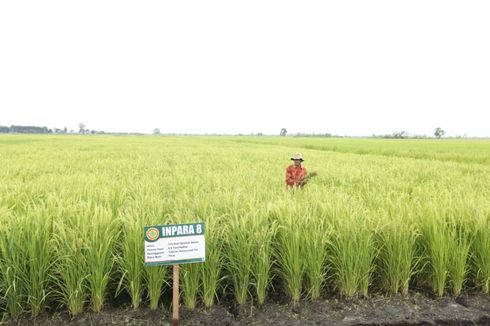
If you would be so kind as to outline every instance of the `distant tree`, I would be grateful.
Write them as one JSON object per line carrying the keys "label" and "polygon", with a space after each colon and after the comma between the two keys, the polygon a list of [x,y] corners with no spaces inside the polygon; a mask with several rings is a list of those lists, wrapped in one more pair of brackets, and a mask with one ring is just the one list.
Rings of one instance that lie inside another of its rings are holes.
{"label": "distant tree", "polygon": [[444,137],[445,132],[442,128],[438,127],[435,129],[434,136],[436,136],[439,140],[443,135]]}
{"label": "distant tree", "polygon": [[153,131],[153,134],[156,135],[160,135],[161,133],[159,128],[155,128]]}
{"label": "distant tree", "polygon": [[86,130],[85,127],[86,129],[86,125],[82,122],[83,123],[79,123],[79,133],[84,134]]}
{"label": "distant tree", "polygon": [[287,131],[286,128],[282,128],[280,132],[280,136],[286,136],[287,135]]}
{"label": "distant tree", "polygon": [[65,126],[63,130],[63,133],[66,134],[67,134],[67,127]]}

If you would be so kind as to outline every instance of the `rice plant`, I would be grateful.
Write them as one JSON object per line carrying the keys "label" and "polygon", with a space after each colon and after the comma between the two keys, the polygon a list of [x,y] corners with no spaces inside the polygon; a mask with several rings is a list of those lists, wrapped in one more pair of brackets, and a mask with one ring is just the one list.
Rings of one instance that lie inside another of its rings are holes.
{"label": "rice plant", "polygon": [[253,263],[253,247],[251,226],[253,222],[245,215],[241,215],[240,212],[237,212],[229,217],[228,234],[225,250],[227,259],[226,262],[228,270],[232,283],[234,295],[238,304],[244,304],[248,299],[251,282]]}
{"label": "rice plant", "polygon": [[336,221],[333,227],[329,255],[329,262],[331,266],[334,281],[337,288],[342,296],[351,297],[358,295],[367,296],[372,277],[372,273],[374,268],[374,260],[377,254],[374,242],[372,227],[368,222],[367,218],[362,216],[363,212],[356,211],[350,212],[341,210],[334,213]]}
{"label": "rice plant", "polygon": [[382,288],[392,294],[400,293],[404,296],[408,294],[409,283],[417,265],[416,248],[416,243],[419,235],[412,221],[392,216],[387,216],[378,231],[378,246],[380,250],[378,258],[379,267],[377,272],[381,281]]}
{"label": "rice plant", "polygon": [[54,242],[55,252],[57,259],[54,272],[56,277],[54,279],[58,294],[59,299],[63,305],[67,307],[71,315],[75,316],[82,312],[88,297],[87,279],[88,275],[87,266],[87,254],[85,246],[85,237],[88,236],[86,230],[85,216],[77,214],[76,209],[80,207],[76,207],[73,209],[65,209],[63,216],[65,220],[60,220],[55,223]]}
{"label": "rice plant", "polygon": [[1,262],[0,266],[2,275],[2,294],[4,298],[7,313],[12,317],[17,317],[26,308],[27,300],[27,294],[26,283],[28,278],[27,253],[20,239],[25,235],[24,231],[18,227],[24,222],[24,218],[20,218],[7,214],[11,218],[4,221],[0,226],[0,254]]}
{"label": "rice plant", "polygon": [[150,304],[150,309],[154,310],[158,308],[159,301],[163,290],[163,286],[165,285],[168,272],[168,266],[145,266],[145,278],[146,290],[149,298]]}
{"label": "rice plant", "polygon": [[119,226],[116,220],[112,220],[112,212],[102,207],[96,206],[92,208],[93,220],[89,225],[87,237],[85,244],[87,269],[88,275],[87,279],[89,290],[90,300],[92,309],[96,312],[101,311],[105,302],[107,293],[107,288],[111,279],[111,274],[113,270],[115,258],[114,252],[114,248],[120,232]]}
{"label": "rice plant", "polygon": [[253,245],[253,264],[252,271],[253,275],[255,292],[259,305],[262,305],[265,301],[268,289],[272,278],[271,274],[271,270],[273,262],[273,241],[276,234],[278,225],[276,221],[271,221],[267,219],[256,216],[254,220],[252,239]]}
{"label": "rice plant", "polygon": [[180,267],[180,276],[181,287],[183,294],[183,299],[185,306],[189,309],[195,309],[199,292],[200,284],[200,271],[201,267],[195,263],[190,264],[185,264]]}
{"label": "rice plant", "polygon": [[281,279],[287,294],[290,296],[294,304],[297,304],[301,297],[303,280],[306,263],[303,242],[305,229],[304,216],[298,206],[293,206],[290,211],[282,211],[281,217],[277,232],[275,252],[278,268],[278,273]]}
{"label": "rice plant", "polygon": [[129,294],[131,298],[131,304],[133,309],[138,309],[142,301],[144,269],[144,257],[142,253],[144,252],[144,243],[142,240],[142,235],[143,223],[140,214],[142,213],[137,210],[130,210],[124,213],[127,214],[122,217],[122,243],[121,254],[117,258],[117,264],[120,270],[121,275],[121,279],[119,283],[119,288],[124,288]]}
{"label": "rice plant", "polygon": [[475,271],[476,283],[483,293],[490,293],[490,215],[478,215],[474,225],[474,238],[472,242],[472,261]]}
{"label": "rice plant", "polygon": [[449,223],[450,252],[449,253],[449,278],[451,285],[451,289],[454,296],[458,296],[460,295],[469,270],[469,264],[468,264],[472,238],[471,231],[471,227],[468,220],[461,220],[461,216],[455,216]]}
{"label": "rice plant", "polygon": [[305,274],[307,291],[310,298],[314,300],[320,298],[321,293],[326,281],[327,247],[331,231],[329,226],[327,223],[327,216],[318,216],[309,215],[304,222],[305,224],[305,229],[303,235],[303,241],[305,260]]}
{"label": "rice plant", "polygon": [[27,253],[27,259],[28,275],[26,287],[27,287],[27,302],[30,306],[32,314],[36,316],[44,309],[46,302],[52,291],[50,284],[50,280],[52,276],[52,267],[56,261],[53,252],[53,244],[52,238],[53,232],[53,223],[51,210],[47,207],[35,207],[33,210],[39,214],[28,218],[25,225],[30,232],[22,233],[25,237],[23,242],[26,247]]}
{"label": "rice plant", "polygon": [[224,264],[223,249],[224,242],[227,232],[223,225],[219,224],[221,218],[216,216],[213,218],[208,218],[206,221],[206,262],[200,265],[202,288],[202,298],[203,302],[206,307],[211,307],[214,303],[217,296],[220,281],[222,278],[222,272]]}
{"label": "rice plant", "polygon": [[451,241],[447,224],[444,215],[441,216],[439,211],[433,207],[428,207],[423,212],[425,213],[421,217],[421,230],[423,238],[425,259],[429,270],[428,273],[428,282],[437,296],[442,296],[445,290],[449,271],[450,257],[450,251],[452,250]]}

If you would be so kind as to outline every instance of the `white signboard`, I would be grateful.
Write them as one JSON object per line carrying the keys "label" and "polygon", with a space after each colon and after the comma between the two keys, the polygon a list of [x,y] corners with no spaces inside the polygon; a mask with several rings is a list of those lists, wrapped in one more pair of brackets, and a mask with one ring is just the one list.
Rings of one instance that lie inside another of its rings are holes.
{"label": "white signboard", "polygon": [[205,227],[204,223],[194,223],[190,224],[161,225],[153,226],[144,226],[145,253],[145,265],[156,265],[179,264],[201,262],[205,262]]}

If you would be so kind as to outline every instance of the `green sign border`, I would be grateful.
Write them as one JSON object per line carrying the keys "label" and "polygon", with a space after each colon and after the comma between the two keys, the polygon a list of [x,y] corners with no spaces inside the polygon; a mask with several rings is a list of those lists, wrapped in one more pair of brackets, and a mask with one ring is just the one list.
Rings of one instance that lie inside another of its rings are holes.
{"label": "green sign border", "polygon": [[[205,223],[203,222],[198,222],[194,223],[175,224],[159,225],[144,226],[144,241],[150,242],[154,242],[161,238],[185,237],[188,236],[205,235]],[[182,226],[187,226],[192,225],[201,225],[202,227],[202,232],[197,234],[176,235],[174,236],[162,236],[161,231],[163,227]],[[149,240],[146,235],[146,231],[151,228],[155,228],[158,229],[159,233],[159,237],[155,240]]]}
{"label": "green sign border", "polygon": [[199,258],[194,259],[176,260],[171,261],[155,262],[145,263],[146,266],[150,266],[169,265],[181,264],[192,263],[200,263],[205,262],[205,259]]}

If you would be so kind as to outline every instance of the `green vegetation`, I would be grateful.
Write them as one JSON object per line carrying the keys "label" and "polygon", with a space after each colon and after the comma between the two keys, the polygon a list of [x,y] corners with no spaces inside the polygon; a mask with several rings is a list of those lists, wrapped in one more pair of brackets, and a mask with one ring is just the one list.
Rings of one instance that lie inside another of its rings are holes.
{"label": "green vegetation", "polygon": [[[87,309],[99,311],[119,294],[129,297],[132,308],[171,306],[162,294],[172,284],[170,267],[146,267],[143,262],[143,225],[206,221],[206,263],[181,266],[181,286],[183,303],[190,308],[201,305],[209,307],[226,297],[239,303],[263,304],[269,296],[288,296],[294,303],[335,294],[346,296],[368,296],[372,293],[405,295],[411,290],[456,296],[467,291],[490,292],[490,140],[415,140],[323,139],[279,137],[168,137],[50,136],[0,135],[0,312],[12,318],[26,312],[36,315],[51,307],[65,307],[73,316]],[[305,167],[319,173],[303,190],[285,190],[284,172],[292,152],[301,152],[305,158]]]}

